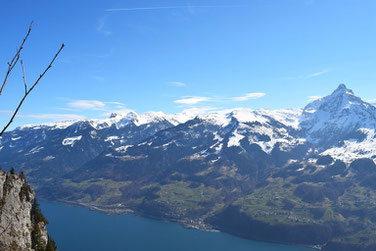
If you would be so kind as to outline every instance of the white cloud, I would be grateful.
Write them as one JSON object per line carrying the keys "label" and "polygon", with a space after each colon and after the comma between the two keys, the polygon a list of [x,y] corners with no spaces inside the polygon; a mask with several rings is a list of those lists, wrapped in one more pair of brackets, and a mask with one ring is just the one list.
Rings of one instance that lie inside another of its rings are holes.
{"label": "white cloud", "polygon": [[97,29],[98,32],[106,36],[108,36],[112,34],[112,31],[107,29],[105,29],[105,25],[106,17],[103,17],[98,20]]}
{"label": "white cloud", "polygon": [[106,12],[125,11],[135,11],[154,10],[175,9],[186,9],[190,10],[193,8],[230,8],[243,7],[247,7],[247,5],[198,5],[196,6],[188,5],[186,6],[162,6],[158,7],[158,6],[151,7],[147,7],[127,8],[119,8],[105,9]]}
{"label": "white cloud", "polygon": [[96,100],[74,100],[76,101],[69,102],[68,105],[69,106],[73,108],[79,109],[96,110],[103,110],[106,106],[107,105],[103,102]]}
{"label": "white cloud", "polygon": [[311,102],[317,100],[321,98],[321,96],[308,96],[308,101]]}
{"label": "white cloud", "polygon": [[325,74],[329,72],[329,70],[324,70],[322,71],[321,71],[309,74],[308,76],[307,74],[307,78],[311,78],[320,76]]}
{"label": "white cloud", "polygon": [[193,108],[185,109],[180,113],[186,114],[199,115],[206,114],[211,111],[217,110],[219,108],[207,107],[195,107]]}
{"label": "white cloud", "polygon": [[107,114],[111,114],[113,112],[123,111],[127,110],[125,104],[120,102],[114,101],[110,101],[88,100],[72,100],[66,103],[67,107],[63,107],[57,108],[56,109],[67,111],[71,111],[76,112],[81,114],[84,113],[90,112],[94,112],[98,111],[102,113],[100,116],[104,116],[105,113],[107,117]]}
{"label": "white cloud", "polygon": [[111,104],[116,105],[125,106],[125,104],[120,102],[103,102],[106,104]]}
{"label": "white cloud", "polygon": [[19,115],[19,117],[27,118],[31,118],[38,119],[59,121],[62,120],[73,120],[84,119],[85,117],[81,115],[73,114],[29,114],[27,115]]}
{"label": "white cloud", "polygon": [[91,78],[99,82],[104,82],[105,80],[106,79],[102,76],[96,75],[92,75]]}
{"label": "white cloud", "polygon": [[293,77],[288,77],[287,79],[291,80],[298,79],[308,79],[316,77],[321,76],[330,72],[329,70],[322,70],[322,71],[311,73],[306,75],[302,75]]}
{"label": "white cloud", "polygon": [[186,97],[182,99],[176,100],[175,99],[174,103],[186,105],[194,105],[202,102],[206,102],[211,100],[211,98],[207,97],[191,96],[193,97]]}
{"label": "white cloud", "polygon": [[233,101],[246,101],[250,99],[254,99],[263,97],[267,94],[263,93],[249,93],[247,94],[246,94],[242,96],[232,98]]}
{"label": "white cloud", "polygon": [[180,99],[174,101],[174,103],[182,105],[195,105],[204,102],[213,102],[217,103],[232,102],[237,102],[246,101],[251,99],[255,99],[263,97],[267,94],[263,93],[247,93],[242,96],[234,97],[212,97],[192,96],[185,96]]}
{"label": "white cloud", "polygon": [[73,111],[74,112],[79,110],[74,108],[59,107],[55,109],[66,111]]}
{"label": "white cloud", "polygon": [[369,103],[376,103],[376,99],[371,99],[366,101]]}
{"label": "white cloud", "polygon": [[184,87],[187,85],[185,83],[177,81],[173,81],[171,82],[167,82],[171,85],[173,85],[179,87]]}
{"label": "white cloud", "polygon": [[3,114],[10,115],[14,113],[14,111],[6,110],[0,110],[0,114]]}
{"label": "white cloud", "polygon": [[[32,119],[44,121],[54,121],[75,120],[79,120],[87,118],[98,118],[103,116],[107,117],[113,112],[124,114],[128,113],[132,110],[125,109],[125,104],[120,102],[112,101],[86,100],[70,100],[66,98],[61,97],[60,99],[64,100],[65,106],[61,107],[53,107],[56,111],[56,113],[49,113],[31,114],[19,113],[17,117],[25,119]],[[8,117],[12,115],[14,111],[6,110],[0,110],[0,117],[7,116]],[[58,112],[61,111],[61,113]]]}
{"label": "white cloud", "polygon": [[[23,113],[19,114],[18,113],[17,117],[22,118],[28,118],[46,120],[56,121],[67,120],[74,120],[83,119],[86,117],[85,116],[74,114],[44,114],[46,113],[38,114],[21,114]],[[0,114],[3,114],[8,116],[14,113],[14,111],[2,110],[0,110]]]}

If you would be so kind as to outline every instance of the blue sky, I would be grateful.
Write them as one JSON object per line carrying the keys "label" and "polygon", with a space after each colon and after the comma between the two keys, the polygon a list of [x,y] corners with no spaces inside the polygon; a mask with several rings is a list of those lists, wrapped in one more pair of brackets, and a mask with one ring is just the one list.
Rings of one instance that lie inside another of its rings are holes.
{"label": "blue sky", "polygon": [[[15,1],[2,1],[0,9],[0,73],[4,76],[8,62],[12,57],[25,34],[31,19],[36,22],[22,54],[29,86],[38,77],[63,42],[66,46],[52,68],[27,100],[13,126],[76,118],[102,118],[112,111],[130,109],[140,113],[152,110],[173,113],[192,108],[213,109],[241,107],[278,109],[304,107],[312,97],[327,95],[343,82],[365,100],[376,99],[376,28],[376,1],[336,0],[261,0],[173,1],[169,0],[99,1],[36,1]],[[17,65],[0,100],[0,123],[4,124],[23,92],[21,67]]]}

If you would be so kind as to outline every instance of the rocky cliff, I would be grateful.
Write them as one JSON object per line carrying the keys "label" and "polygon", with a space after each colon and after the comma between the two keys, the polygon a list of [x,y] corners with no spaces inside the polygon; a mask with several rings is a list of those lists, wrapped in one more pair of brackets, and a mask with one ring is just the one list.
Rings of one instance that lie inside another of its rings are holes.
{"label": "rocky cliff", "polygon": [[22,173],[18,175],[0,170],[0,250],[33,250],[37,251],[48,250],[57,250],[52,240],[48,236],[46,228],[47,221],[43,216],[35,199],[34,191],[27,183]]}

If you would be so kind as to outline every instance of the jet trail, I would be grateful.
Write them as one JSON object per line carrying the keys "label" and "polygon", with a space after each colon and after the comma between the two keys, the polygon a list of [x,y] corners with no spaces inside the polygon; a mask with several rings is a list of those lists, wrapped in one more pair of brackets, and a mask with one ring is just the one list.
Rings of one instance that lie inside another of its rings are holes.
{"label": "jet trail", "polygon": [[179,9],[198,8],[230,8],[243,7],[247,7],[244,5],[203,5],[199,6],[170,6],[152,7],[148,7],[128,8],[118,8],[106,9],[105,11],[109,12],[124,11],[135,11],[150,10],[154,10],[173,9]]}

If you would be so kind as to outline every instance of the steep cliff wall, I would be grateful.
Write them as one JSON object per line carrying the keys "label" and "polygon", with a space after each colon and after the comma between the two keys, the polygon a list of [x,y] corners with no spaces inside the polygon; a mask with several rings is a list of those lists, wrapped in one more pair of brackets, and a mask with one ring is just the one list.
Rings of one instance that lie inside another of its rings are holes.
{"label": "steep cliff wall", "polygon": [[34,192],[25,180],[24,176],[5,172],[0,169],[0,250],[33,250],[38,251],[47,250],[51,250],[51,242],[49,239],[46,228],[47,221],[42,215],[38,205],[35,200]]}

